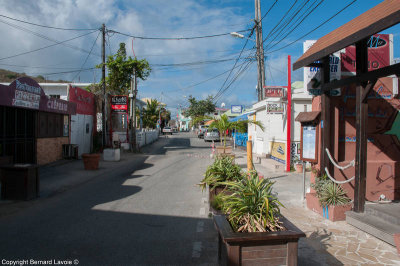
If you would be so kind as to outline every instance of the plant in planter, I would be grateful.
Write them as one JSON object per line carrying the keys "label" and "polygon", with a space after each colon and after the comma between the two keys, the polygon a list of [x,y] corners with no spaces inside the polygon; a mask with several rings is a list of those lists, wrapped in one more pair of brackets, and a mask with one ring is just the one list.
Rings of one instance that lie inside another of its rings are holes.
{"label": "plant in planter", "polygon": [[231,195],[222,195],[223,202],[222,208],[227,215],[218,215],[214,216],[214,222],[217,228],[219,235],[219,258],[226,259],[228,265],[240,265],[248,263],[255,265],[297,265],[297,249],[298,239],[306,235],[298,229],[279,213],[282,205],[272,191],[273,182],[266,179],[260,180],[255,171],[250,173],[250,177],[238,182],[223,182],[232,193]]}
{"label": "plant in planter", "polygon": [[208,185],[209,189],[209,203],[213,202],[215,196],[225,190],[225,185],[219,185],[220,182],[239,180],[243,179],[244,174],[242,170],[238,164],[234,164],[234,158],[227,156],[223,156],[221,157],[217,157],[214,161],[214,163],[209,166],[206,171],[205,175],[203,179],[199,185],[202,189],[202,192]]}
{"label": "plant in planter", "polygon": [[[232,151],[232,147],[228,146],[227,148],[226,143],[226,132],[235,128],[239,129],[239,132],[244,130],[247,129],[247,125],[249,124],[253,124],[258,126],[263,130],[265,129],[260,121],[256,121],[244,120],[232,122],[230,121],[229,120],[228,116],[224,114],[225,115],[222,115],[220,119],[215,120],[210,124],[209,128],[216,128],[220,132],[220,136],[223,137],[223,149],[217,147],[217,152],[220,153],[229,153]],[[223,151],[225,152],[220,152]]]}
{"label": "plant in planter", "polygon": [[99,166],[99,162],[101,155],[100,150],[101,152],[102,147],[101,146],[101,142],[100,142],[98,137],[95,135],[93,139],[93,152],[91,153],[82,154],[82,157],[84,165],[85,170],[97,170]]}
{"label": "plant in planter", "polygon": [[[346,193],[340,184],[337,184],[333,182],[325,175],[317,177],[315,183],[310,185],[315,190],[315,194],[319,204],[319,208],[314,207],[314,211],[315,210],[326,218],[332,221],[339,221],[345,219],[345,212],[351,210],[351,198],[347,197]],[[314,200],[309,195],[307,201]],[[307,202],[307,206],[309,203]]]}

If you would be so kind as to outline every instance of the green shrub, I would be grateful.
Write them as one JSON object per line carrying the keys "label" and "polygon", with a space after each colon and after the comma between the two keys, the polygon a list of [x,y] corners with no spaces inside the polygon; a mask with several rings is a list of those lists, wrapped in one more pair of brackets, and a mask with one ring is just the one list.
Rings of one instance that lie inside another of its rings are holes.
{"label": "green shrub", "polygon": [[206,171],[205,176],[199,185],[201,186],[203,191],[207,185],[212,189],[220,182],[240,180],[243,179],[244,174],[240,166],[234,163],[234,158],[224,156],[215,159],[214,163],[208,167]]}
{"label": "green shrub", "polygon": [[321,206],[337,206],[344,205],[348,204],[351,200],[347,197],[346,193],[340,184],[335,183],[329,179],[328,179],[327,175],[323,175],[316,178],[315,184],[311,184],[311,186],[316,192],[317,197],[319,200]]}
{"label": "green shrub", "polygon": [[279,221],[280,210],[280,206],[283,206],[272,192],[272,186],[274,183],[267,179],[259,179],[256,171],[251,171],[249,178],[245,178],[240,181],[223,182],[222,184],[226,185],[228,190],[234,193],[230,195],[221,195],[223,211],[228,215],[228,219],[233,229],[238,232],[257,232],[278,231],[284,229]]}

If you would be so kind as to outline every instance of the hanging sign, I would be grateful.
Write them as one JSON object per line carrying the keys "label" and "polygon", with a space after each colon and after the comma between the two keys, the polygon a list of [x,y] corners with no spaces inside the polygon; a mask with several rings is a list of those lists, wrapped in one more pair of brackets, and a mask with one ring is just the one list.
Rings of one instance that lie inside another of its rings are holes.
{"label": "hanging sign", "polygon": [[285,91],[283,87],[268,86],[264,86],[264,98],[283,98],[285,95]]}
{"label": "hanging sign", "polygon": [[122,112],[126,113],[128,109],[128,97],[126,96],[111,96],[111,108],[113,112]]}
{"label": "hanging sign", "polygon": [[236,113],[241,114],[242,112],[242,106],[240,105],[232,105],[231,108],[231,113]]}
{"label": "hanging sign", "polygon": [[266,109],[267,113],[272,113],[279,114],[284,113],[284,106],[283,102],[267,102],[266,105]]}

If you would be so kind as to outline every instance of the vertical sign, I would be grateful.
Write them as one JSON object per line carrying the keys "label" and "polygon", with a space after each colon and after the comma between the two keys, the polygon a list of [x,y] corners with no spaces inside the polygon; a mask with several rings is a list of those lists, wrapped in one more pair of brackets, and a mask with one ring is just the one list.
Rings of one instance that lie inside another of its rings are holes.
{"label": "vertical sign", "polygon": [[[312,95],[320,95],[321,93],[320,84],[321,86],[321,73],[319,67],[304,67],[304,87],[305,93],[308,93]],[[330,56],[330,81],[336,80],[340,80],[341,74],[340,52],[337,52]],[[303,43],[303,51],[304,53],[317,41],[313,40],[308,40]],[[331,90],[331,96],[340,96],[340,89]]]}
{"label": "vertical sign", "polygon": [[302,161],[317,162],[317,145],[318,135],[317,126],[313,125],[303,125],[302,123],[301,132],[301,140],[300,147],[301,145],[300,153],[300,157]]}

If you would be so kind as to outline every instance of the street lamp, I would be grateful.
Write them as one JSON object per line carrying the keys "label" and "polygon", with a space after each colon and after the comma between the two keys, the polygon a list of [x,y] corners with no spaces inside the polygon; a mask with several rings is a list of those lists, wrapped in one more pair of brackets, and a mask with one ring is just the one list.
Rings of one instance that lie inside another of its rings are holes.
{"label": "street lamp", "polygon": [[244,35],[240,34],[236,32],[232,32],[230,33],[231,35],[232,36],[236,38],[244,38]]}

